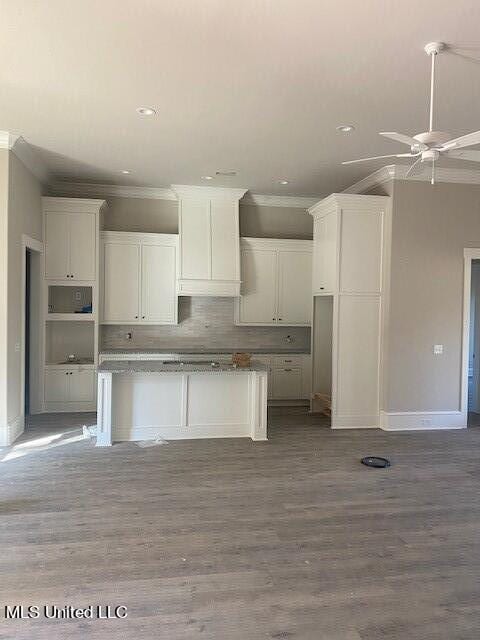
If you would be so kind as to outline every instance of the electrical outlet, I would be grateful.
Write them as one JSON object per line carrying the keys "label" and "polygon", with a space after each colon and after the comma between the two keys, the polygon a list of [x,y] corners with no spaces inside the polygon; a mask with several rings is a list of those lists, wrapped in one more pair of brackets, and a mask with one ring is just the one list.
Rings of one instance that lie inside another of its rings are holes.
{"label": "electrical outlet", "polygon": [[133,335],[132,332],[128,332],[125,334],[125,338],[128,340],[132,340]]}
{"label": "electrical outlet", "polygon": [[443,354],[443,345],[441,344],[435,344],[433,347],[433,351],[434,355],[439,355]]}
{"label": "electrical outlet", "polygon": [[80,301],[81,299],[81,292],[79,291],[75,291],[75,299],[76,301]]}
{"label": "electrical outlet", "polygon": [[421,425],[424,426],[431,426],[431,419],[429,418],[424,418],[422,419],[421,420]]}

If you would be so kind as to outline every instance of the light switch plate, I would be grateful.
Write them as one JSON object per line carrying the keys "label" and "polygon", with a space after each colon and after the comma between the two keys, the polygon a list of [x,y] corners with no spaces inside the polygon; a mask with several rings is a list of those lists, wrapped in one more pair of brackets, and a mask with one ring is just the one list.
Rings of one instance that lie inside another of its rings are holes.
{"label": "light switch plate", "polygon": [[443,345],[441,344],[436,344],[435,346],[434,344],[433,351],[434,355],[439,355],[443,354]]}

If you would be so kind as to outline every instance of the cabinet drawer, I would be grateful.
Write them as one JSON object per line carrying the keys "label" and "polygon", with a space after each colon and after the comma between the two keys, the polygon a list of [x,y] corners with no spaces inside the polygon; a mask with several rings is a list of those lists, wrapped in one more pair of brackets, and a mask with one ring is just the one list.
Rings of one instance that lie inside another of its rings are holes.
{"label": "cabinet drawer", "polygon": [[272,360],[273,360],[273,368],[283,368],[302,367],[302,355],[286,355],[284,356],[274,356]]}

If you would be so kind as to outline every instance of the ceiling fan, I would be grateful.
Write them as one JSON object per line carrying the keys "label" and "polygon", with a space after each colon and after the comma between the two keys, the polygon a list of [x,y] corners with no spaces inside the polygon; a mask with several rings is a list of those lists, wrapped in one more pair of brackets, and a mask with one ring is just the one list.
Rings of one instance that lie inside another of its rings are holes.
{"label": "ceiling fan", "polygon": [[408,170],[405,177],[415,174],[421,167],[422,163],[427,162],[431,163],[431,185],[435,184],[435,162],[441,157],[445,157],[480,162],[480,150],[460,150],[466,147],[480,143],[480,130],[454,139],[446,132],[433,130],[433,115],[435,80],[435,58],[447,46],[441,42],[430,42],[423,48],[431,58],[430,110],[429,113],[429,131],[411,136],[395,132],[379,132],[382,136],[410,146],[410,153],[402,153],[365,158],[342,162],[345,165],[379,159],[392,158],[416,158]]}

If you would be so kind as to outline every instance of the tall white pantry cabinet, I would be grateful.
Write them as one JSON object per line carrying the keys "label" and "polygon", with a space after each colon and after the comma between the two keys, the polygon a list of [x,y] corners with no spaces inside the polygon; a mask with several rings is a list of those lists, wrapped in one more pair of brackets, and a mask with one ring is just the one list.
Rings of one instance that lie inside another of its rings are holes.
{"label": "tall white pantry cabinet", "polygon": [[[44,226],[44,256],[43,303],[44,315],[42,359],[43,363],[43,410],[53,412],[94,410],[96,405],[96,370],[98,351],[99,293],[98,289],[99,267],[99,241],[100,215],[106,204],[103,200],[55,197],[44,197],[42,201]],[[69,362],[69,356],[75,356],[75,360]]]}
{"label": "tall white pantry cabinet", "polygon": [[378,427],[380,418],[380,360],[384,249],[385,245],[385,221],[390,201],[389,197],[345,194],[333,194],[309,209],[314,219],[313,268],[312,284],[314,299],[312,338],[312,371],[313,391],[332,396],[332,428]]}

